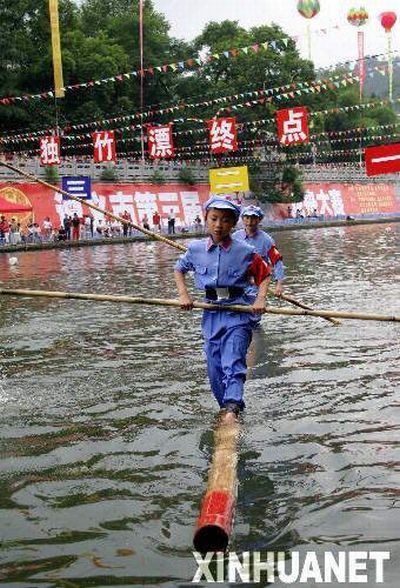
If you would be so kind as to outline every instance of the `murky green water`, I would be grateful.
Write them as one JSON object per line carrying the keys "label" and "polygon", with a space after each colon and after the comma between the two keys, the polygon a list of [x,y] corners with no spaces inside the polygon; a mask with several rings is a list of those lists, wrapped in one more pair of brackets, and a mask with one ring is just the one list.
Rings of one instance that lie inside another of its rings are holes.
{"label": "murky green water", "polygon": [[[212,450],[212,427],[217,408],[208,390],[200,334],[200,315],[160,308],[46,299],[0,298],[0,583],[12,587],[188,586],[197,568],[191,552],[192,532],[205,484]],[[346,322],[338,329],[319,319],[265,316],[250,357],[253,366],[246,393],[247,406],[240,449],[239,472],[240,483],[232,550],[314,550],[320,555],[329,550],[390,550],[392,559],[385,567],[385,587],[397,587],[400,557],[399,474],[400,466],[399,439],[400,325],[392,323]],[[292,232],[276,234],[289,269],[288,289],[299,298],[324,308],[400,314],[399,275],[399,224]],[[9,287],[175,297],[171,268],[178,253],[161,244],[137,244],[17,254],[19,264],[10,268],[7,255],[0,255],[0,280]]]}

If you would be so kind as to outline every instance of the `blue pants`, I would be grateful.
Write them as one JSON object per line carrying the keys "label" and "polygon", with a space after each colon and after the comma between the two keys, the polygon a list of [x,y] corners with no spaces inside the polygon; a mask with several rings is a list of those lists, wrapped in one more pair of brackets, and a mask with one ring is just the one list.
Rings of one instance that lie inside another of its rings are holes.
{"label": "blue pants", "polygon": [[203,318],[203,333],[205,340],[205,350],[207,358],[208,374],[212,391],[220,407],[230,402],[236,402],[240,408],[244,407],[243,395],[247,369],[246,356],[252,337],[252,330],[254,323],[254,317],[246,313],[236,313],[224,311],[205,311]]}

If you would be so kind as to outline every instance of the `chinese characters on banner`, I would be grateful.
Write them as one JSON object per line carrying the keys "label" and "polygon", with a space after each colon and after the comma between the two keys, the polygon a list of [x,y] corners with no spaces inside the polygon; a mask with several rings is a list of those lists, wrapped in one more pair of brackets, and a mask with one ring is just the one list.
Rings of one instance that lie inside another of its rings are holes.
{"label": "chinese characters on banner", "polygon": [[161,126],[148,126],[147,130],[148,146],[148,151],[150,158],[155,159],[174,157],[174,148],[172,134],[172,124],[168,124]]}
{"label": "chinese characters on banner", "polygon": [[278,110],[276,114],[277,118],[278,140],[280,144],[288,146],[303,143],[308,143],[309,138],[308,123],[308,112],[306,107],[296,107],[292,108]]}
{"label": "chinese characters on banner", "polygon": [[61,163],[60,158],[60,136],[47,136],[40,139],[40,159],[41,165],[58,165]]}
{"label": "chinese characters on banner", "polygon": [[235,151],[238,149],[236,125],[236,119],[233,117],[229,118],[224,118],[209,120],[207,123],[209,130],[209,140],[211,153],[216,154],[223,153],[229,151]]}
{"label": "chinese characters on banner", "polygon": [[94,146],[94,162],[97,163],[115,161],[116,159],[116,155],[115,138],[114,131],[101,131],[92,133],[93,142]]}

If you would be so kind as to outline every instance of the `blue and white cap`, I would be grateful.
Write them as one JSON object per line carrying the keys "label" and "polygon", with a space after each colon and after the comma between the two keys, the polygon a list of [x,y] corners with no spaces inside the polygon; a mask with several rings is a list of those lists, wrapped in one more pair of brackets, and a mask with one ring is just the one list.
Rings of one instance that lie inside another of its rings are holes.
{"label": "blue and white cap", "polygon": [[236,219],[238,219],[240,215],[241,210],[240,206],[222,197],[218,196],[211,196],[204,205],[204,209],[207,213],[207,211],[212,208],[217,209],[223,209],[232,211],[235,215]]}
{"label": "blue and white cap", "polygon": [[259,207],[254,205],[250,205],[244,208],[243,208],[241,213],[241,217],[246,216],[255,216],[259,218],[259,219],[263,219],[264,217],[264,211]]}

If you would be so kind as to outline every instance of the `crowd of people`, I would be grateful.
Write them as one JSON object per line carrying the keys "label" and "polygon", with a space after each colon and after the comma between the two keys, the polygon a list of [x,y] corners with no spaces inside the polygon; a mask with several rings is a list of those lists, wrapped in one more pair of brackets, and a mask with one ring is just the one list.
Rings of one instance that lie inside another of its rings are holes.
{"label": "crowd of people", "polygon": [[[55,227],[48,216],[40,223],[31,221],[23,227],[14,216],[7,220],[6,215],[0,215],[0,245],[16,245],[22,243],[42,243],[60,241],[72,241],[103,238],[130,237],[141,233],[130,224],[134,221],[126,209],[120,217],[126,222],[120,222],[107,215],[97,220],[90,214],[79,217],[76,213],[72,215],[65,215],[61,224]],[[146,213],[141,220],[141,225],[144,229],[161,233],[176,234],[176,217],[172,208],[166,219],[162,219],[161,215],[156,210],[150,220]],[[179,227],[179,232],[192,232],[201,233],[204,229],[202,220],[198,214],[190,226]]]}

